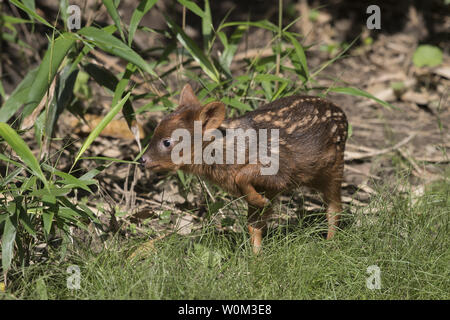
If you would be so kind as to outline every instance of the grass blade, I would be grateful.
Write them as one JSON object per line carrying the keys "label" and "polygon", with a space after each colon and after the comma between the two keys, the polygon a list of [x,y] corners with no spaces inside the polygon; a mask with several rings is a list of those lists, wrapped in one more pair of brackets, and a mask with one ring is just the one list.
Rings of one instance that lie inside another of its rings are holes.
{"label": "grass blade", "polygon": [[108,161],[120,163],[133,164],[138,164],[140,163],[136,161],[119,159],[108,157],[104,157],[99,156],[95,157],[82,157],[81,159],[97,160],[104,161]]}
{"label": "grass blade", "polygon": [[328,91],[339,93],[348,94],[348,95],[364,97],[371,99],[375,101],[385,107],[393,109],[398,109],[398,108],[391,104],[378,98],[377,98],[371,94],[363,90],[357,88],[349,87],[333,87],[335,88],[330,88]]}
{"label": "grass blade", "polygon": [[85,142],[84,142],[77,155],[70,171],[72,171],[73,168],[82,155],[98,136],[101,132],[107,125],[107,124],[111,122],[115,115],[121,110],[123,106],[130,96],[131,93],[129,93],[116,105],[115,105],[101,121],[98,125],[89,135]]}
{"label": "grass blade", "polygon": [[310,79],[314,79],[316,75],[317,75],[330,65],[342,57],[353,45],[359,38],[359,36],[358,36],[347,46],[338,54],[333,58],[327,61],[320,66],[314,73],[310,75]]}

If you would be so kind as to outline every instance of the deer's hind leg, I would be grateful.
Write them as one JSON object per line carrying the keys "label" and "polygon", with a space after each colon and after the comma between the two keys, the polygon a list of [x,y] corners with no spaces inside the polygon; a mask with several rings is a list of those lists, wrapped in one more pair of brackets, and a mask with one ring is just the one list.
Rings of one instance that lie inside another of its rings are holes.
{"label": "deer's hind leg", "polygon": [[323,193],[325,201],[328,207],[327,210],[327,214],[328,228],[327,239],[332,239],[334,236],[339,223],[340,215],[342,211],[341,192],[342,183],[343,179],[343,161],[338,161],[333,167],[330,171],[331,171],[327,176],[326,183],[323,184],[321,190]]}
{"label": "deer's hind leg", "polygon": [[307,185],[310,187],[322,193],[325,204],[327,205],[326,216],[328,224],[327,239],[332,239],[336,232],[339,223],[340,215],[342,211],[341,194],[341,189],[343,178],[343,159],[339,159],[330,166],[319,171],[316,177]]}

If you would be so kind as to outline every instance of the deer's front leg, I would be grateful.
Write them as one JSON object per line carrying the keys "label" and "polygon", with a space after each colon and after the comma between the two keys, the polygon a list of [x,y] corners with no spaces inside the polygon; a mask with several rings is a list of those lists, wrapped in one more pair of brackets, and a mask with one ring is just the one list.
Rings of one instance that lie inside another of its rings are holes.
{"label": "deer's front leg", "polygon": [[269,199],[268,199],[257,192],[251,182],[252,178],[255,174],[259,174],[259,169],[255,173],[255,167],[246,166],[240,171],[236,177],[235,181],[244,196],[245,196],[248,203],[248,228],[254,253],[258,253],[261,249],[262,236],[267,226],[267,220],[272,212]]}

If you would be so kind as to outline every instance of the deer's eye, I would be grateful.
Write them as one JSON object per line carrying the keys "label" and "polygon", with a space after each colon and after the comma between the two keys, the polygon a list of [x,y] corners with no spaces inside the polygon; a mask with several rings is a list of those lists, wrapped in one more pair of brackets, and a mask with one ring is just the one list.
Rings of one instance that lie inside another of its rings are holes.
{"label": "deer's eye", "polygon": [[171,146],[172,143],[171,140],[167,139],[163,139],[162,144],[163,142],[163,146],[167,148]]}

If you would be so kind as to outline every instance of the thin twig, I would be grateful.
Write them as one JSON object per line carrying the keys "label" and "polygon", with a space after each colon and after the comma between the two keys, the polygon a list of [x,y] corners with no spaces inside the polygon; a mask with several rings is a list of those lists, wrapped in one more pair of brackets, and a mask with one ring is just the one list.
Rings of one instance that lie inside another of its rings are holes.
{"label": "thin twig", "polygon": [[424,172],[424,170],[420,168],[414,159],[410,156],[401,148],[400,147],[397,151],[399,152],[401,156],[407,160],[413,166],[415,170],[418,174],[420,176],[422,176]]}
{"label": "thin twig", "polygon": [[174,207],[175,206],[170,206],[153,200],[140,197],[137,196],[136,199],[139,200],[143,201],[150,204],[156,205],[165,210],[169,210],[177,214],[186,214],[191,216],[195,218],[195,219],[202,220],[202,218],[195,215],[187,211],[183,211]]}
{"label": "thin twig", "polygon": [[358,169],[352,167],[348,165],[344,168],[355,173],[363,175],[377,180],[381,180],[381,178],[377,176],[367,173],[364,172]]}
{"label": "thin twig", "polygon": [[415,132],[410,135],[395,145],[391,147],[366,153],[350,152],[349,151],[345,153],[345,161],[349,161],[358,160],[364,159],[380,155],[385,154],[398,149],[412,140],[417,134],[416,132]]}
{"label": "thin twig", "polygon": [[211,199],[213,201],[215,201],[215,199],[210,191],[203,180],[199,177],[197,177],[200,182],[201,186],[205,189],[208,195]]}

